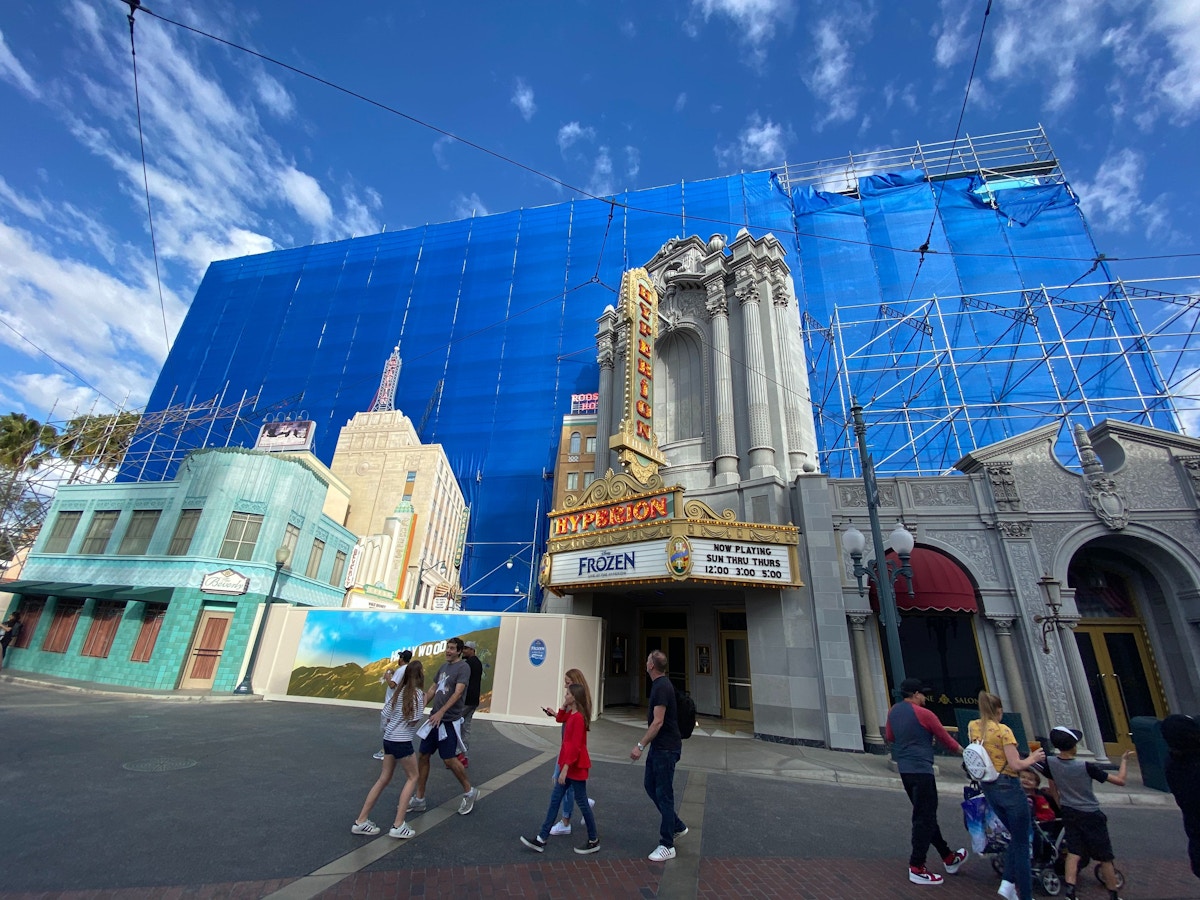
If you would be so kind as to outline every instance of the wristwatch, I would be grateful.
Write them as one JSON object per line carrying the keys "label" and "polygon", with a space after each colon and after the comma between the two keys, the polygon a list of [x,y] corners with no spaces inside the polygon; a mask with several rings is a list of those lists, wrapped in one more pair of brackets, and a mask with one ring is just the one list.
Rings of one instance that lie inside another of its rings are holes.
{"label": "wristwatch", "polygon": [[643,744],[639,742],[639,743],[636,744],[636,746],[639,751],[643,751],[645,749],[644,748]]}

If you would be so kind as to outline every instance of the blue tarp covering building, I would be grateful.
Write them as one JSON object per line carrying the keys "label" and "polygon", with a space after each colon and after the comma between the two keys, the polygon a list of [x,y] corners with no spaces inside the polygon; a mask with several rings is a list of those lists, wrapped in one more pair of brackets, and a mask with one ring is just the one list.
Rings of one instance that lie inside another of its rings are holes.
{"label": "blue tarp covering building", "polygon": [[[1022,175],[931,178],[919,167],[859,176],[833,190],[777,172],[752,173],[627,193],[606,201],[582,200],[213,263],[204,278],[147,406],[148,414],[213,400],[208,421],[165,428],[161,416],[136,439],[121,471],[121,480],[168,478],[186,450],[202,444],[250,444],[264,412],[281,411],[318,422],[314,452],[328,464],[340,427],[372,401],[385,359],[398,343],[402,361],[395,404],[414,420],[423,441],[443,444],[472,511],[463,584],[479,596],[514,592],[503,562],[524,544],[525,560],[541,550],[549,493],[556,441],[572,395],[598,389],[594,337],[597,316],[613,301],[623,270],[645,263],[672,236],[773,232],[786,247],[801,309],[823,472],[844,477],[858,475],[847,420],[852,396],[865,405],[879,472],[939,473],[970,449],[1082,411],[1093,419],[1113,417],[1175,430],[1174,415],[1162,397],[1151,355],[1132,346],[1137,327],[1123,298],[1080,283],[1098,256],[1076,201],[1062,178]],[[223,415],[240,396],[254,398],[253,407]],[[486,600],[473,608],[503,607]]]}

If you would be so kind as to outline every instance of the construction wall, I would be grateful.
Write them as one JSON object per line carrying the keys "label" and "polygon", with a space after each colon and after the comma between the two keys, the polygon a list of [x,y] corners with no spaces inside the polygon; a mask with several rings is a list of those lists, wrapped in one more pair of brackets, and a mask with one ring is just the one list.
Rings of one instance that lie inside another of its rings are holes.
{"label": "construction wall", "polygon": [[253,683],[268,699],[378,707],[385,695],[379,679],[392,664],[391,653],[408,648],[424,665],[427,696],[431,695],[437,669],[444,661],[445,639],[456,635],[477,642],[477,654],[484,665],[483,687],[478,715],[504,721],[546,724],[542,706],[559,707],[563,694],[563,676],[567,669],[579,668],[588,679],[598,708],[602,620],[584,616],[512,613],[500,614],[334,609],[320,610],[276,605],[268,621]]}

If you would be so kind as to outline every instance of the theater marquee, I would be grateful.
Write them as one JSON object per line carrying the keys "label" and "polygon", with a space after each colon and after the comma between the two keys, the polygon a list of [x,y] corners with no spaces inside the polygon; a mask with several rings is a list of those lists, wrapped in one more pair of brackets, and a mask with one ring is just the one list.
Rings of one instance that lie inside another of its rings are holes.
{"label": "theater marquee", "polygon": [[550,539],[541,570],[541,584],[557,594],[627,585],[678,583],[749,586],[778,589],[800,586],[797,551],[798,531],[795,527],[736,521],[731,510],[719,515],[699,500],[685,500],[682,487],[666,488],[658,474],[643,482],[627,474],[609,474],[593,484],[577,499],[578,506],[550,513]]}

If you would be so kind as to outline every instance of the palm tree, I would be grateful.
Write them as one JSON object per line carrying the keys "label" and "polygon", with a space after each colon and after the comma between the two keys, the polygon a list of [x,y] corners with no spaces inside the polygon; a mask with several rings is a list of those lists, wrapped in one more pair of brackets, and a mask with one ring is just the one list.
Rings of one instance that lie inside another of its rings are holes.
{"label": "palm tree", "polygon": [[46,450],[55,443],[58,437],[58,431],[52,426],[43,424],[23,413],[11,412],[0,418],[0,465],[12,470],[15,474],[27,468],[34,471],[45,458],[46,454],[38,451]]}
{"label": "palm tree", "polygon": [[85,415],[69,420],[63,432],[57,449],[61,458],[75,463],[76,467],[96,467],[102,470],[110,470],[119,467],[142,418],[135,412],[120,412],[104,415]]}

